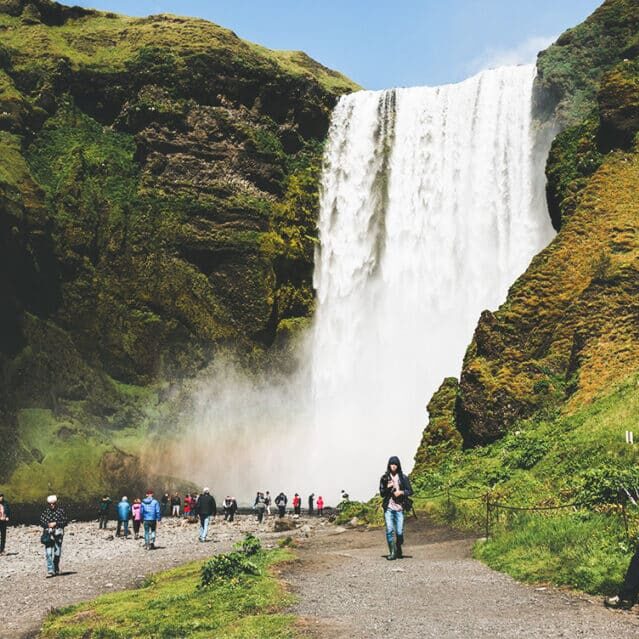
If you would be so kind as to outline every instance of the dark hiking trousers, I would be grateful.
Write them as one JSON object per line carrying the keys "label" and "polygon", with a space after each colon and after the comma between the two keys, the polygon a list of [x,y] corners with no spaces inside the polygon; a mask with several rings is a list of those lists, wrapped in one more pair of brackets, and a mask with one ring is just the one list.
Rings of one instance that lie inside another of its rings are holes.
{"label": "dark hiking trousers", "polygon": [[7,522],[5,521],[0,521],[0,552],[4,552],[5,548],[6,540]]}
{"label": "dark hiking trousers", "polygon": [[626,573],[622,589],[619,594],[620,598],[624,600],[635,601],[639,592],[639,546],[632,558]]}

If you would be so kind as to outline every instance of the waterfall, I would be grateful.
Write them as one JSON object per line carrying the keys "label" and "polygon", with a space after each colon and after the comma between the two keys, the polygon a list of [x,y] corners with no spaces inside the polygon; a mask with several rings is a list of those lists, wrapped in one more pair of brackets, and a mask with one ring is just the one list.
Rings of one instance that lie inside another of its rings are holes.
{"label": "waterfall", "polygon": [[300,356],[300,371],[292,378],[254,380],[232,365],[220,362],[194,397],[193,429],[161,459],[161,471],[204,482],[221,495],[234,494],[246,503],[258,490],[321,495],[334,504],[342,487],[358,499],[372,496],[389,455],[399,455],[408,471],[427,420],[426,404],[445,376],[459,374],[464,354],[482,309],[496,309],[504,300],[509,287],[553,236],[544,194],[544,161],[549,145],[540,144],[531,122],[532,65],[487,71],[456,85],[360,92],[341,98],[334,111],[326,147],[320,199],[319,240],[314,277],[317,296],[317,314]]}
{"label": "waterfall", "polygon": [[425,405],[445,376],[459,375],[462,359],[482,309],[495,309],[504,301],[508,288],[553,236],[543,193],[543,157],[535,157],[531,115],[531,94],[535,70],[532,65],[489,70],[456,85],[360,92],[341,98],[334,111],[325,155],[319,224],[320,243],[314,275],[318,304],[311,345],[312,404],[316,461],[331,459],[332,490],[344,487],[361,496],[369,495],[390,454],[398,454],[409,469],[427,418]]}

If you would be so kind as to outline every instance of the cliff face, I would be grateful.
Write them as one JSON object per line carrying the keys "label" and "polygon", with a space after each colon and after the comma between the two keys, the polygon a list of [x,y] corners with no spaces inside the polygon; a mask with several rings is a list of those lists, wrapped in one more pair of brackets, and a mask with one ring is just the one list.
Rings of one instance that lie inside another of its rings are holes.
{"label": "cliff face", "polygon": [[[533,260],[529,268],[512,287],[503,306],[496,313],[483,312],[465,358],[455,402],[454,423],[466,446],[489,443],[504,435],[516,422],[534,416],[549,416],[559,411],[570,412],[592,401],[639,368],[639,235],[636,228],[639,217],[639,150],[637,146],[639,69],[637,41],[639,7],[635,1],[608,0],[587,21],[562,35],[555,44],[539,55],[538,107],[550,105],[564,128],[554,141],[547,164],[548,198],[553,222],[559,231],[554,241]],[[426,436],[417,459],[425,459],[437,452]],[[432,415],[426,434],[432,429],[437,416]]]}
{"label": "cliff face", "polygon": [[[0,371],[0,427],[3,440],[0,455],[0,481],[7,481],[15,469],[26,469],[24,479],[38,473],[57,486],[64,460],[54,461],[54,450],[66,458],[75,444],[83,450],[95,443],[92,464],[107,464],[119,436],[123,450],[134,448],[136,438],[159,419],[140,406],[162,406],[161,380],[192,375],[214,355],[216,348],[232,342],[247,352],[268,348],[292,319],[309,315],[313,306],[311,278],[321,149],[333,104],[339,95],[358,87],[299,52],[277,52],[243,41],[231,32],[204,21],[165,15],[136,19],[63,6],[49,1],[0,0]],[[90,489],[100,490],[104,477],[90,477]],[[17,491],[23,480],[13,474],[11,484]],[[123,439],[120,430],[137,427]]]}

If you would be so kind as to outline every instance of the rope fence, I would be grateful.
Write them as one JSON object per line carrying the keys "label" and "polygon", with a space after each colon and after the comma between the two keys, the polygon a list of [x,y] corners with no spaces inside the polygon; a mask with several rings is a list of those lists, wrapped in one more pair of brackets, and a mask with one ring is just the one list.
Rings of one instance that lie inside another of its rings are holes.
{"label": "rope fence", "polygon": [[[506,503],[493,499],[492,490],[472,495],[460,495],[447,487],[442,491],[429,495],[417,497],[421,501],[427,501],[446,496],[448,509],[452,504],[452,498],[463,501],[472,500],[484,501],[485,506],[484,529],[486,539],[490,536],[491,528],[491,523],[500,510],[511,512],[534,512],[555,511],[569,509],[577,509],[584,506],[578,502],[546,506],[520,506]],[[619,491],[617,505],[621,507],[621,514],[623,519],[626,536],[630,541],[628,517],[625,501],[622,497],[622,491],[628,492],[623,486]],[[629,495],[634,505],[639,505],[630,495]],[[636,495],[639,497],[639,490]]]}

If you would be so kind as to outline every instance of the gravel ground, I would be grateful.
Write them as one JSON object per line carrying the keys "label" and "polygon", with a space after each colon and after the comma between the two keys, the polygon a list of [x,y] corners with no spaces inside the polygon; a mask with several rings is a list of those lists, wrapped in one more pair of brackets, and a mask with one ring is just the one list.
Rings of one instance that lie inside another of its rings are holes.
{"label": "gravel ground", "polygon": [[411,520],[407,533],[406,559],[390,562],[383,558],[386,547],[383,531],[364,531],[336,528],[316,536],[300,549],[300,561],[285,573],[284,577],[301,600],[293,611],[303,617],[301,626],[311,637],[337,639],[381,638],[388,639],[516,638],[521,639],[587,638],[592,639],[628,639],[639,636],[639,620],[634,612],[608,611],[602,605],[601,598],[590,598],[555,589],[522,585],[505,575],[493,571],[471,558],[472,539]]}
{"label": "gravel ground", "polygon": [[265,546],[273,545],[283,533],[272,533],[274,518],[259,527],[253,517],[242,516],[232,524],[218,517],[209,528],[207,543],[198,543],[198,524],[188,524],[183,520],[166,519],[159,524],[155,551],[144,551],[142,540],[114,538],[115,524],[111,522],[107,531],[99,530],[96,522],[71,523],[67,527],[62,550],[61,576],[51,579],[46,579],[46,565],[43,548],[39,541],[41,529],[33,526],[12,527],[8,531],[6,555],[0,556],[0,638],[12,639],[35,636],[46,614],[51,609],[90,599],[101,594],[131,587],[141,582],[149,574],[229,550],[233,543],[249,531],[261,537]]}

